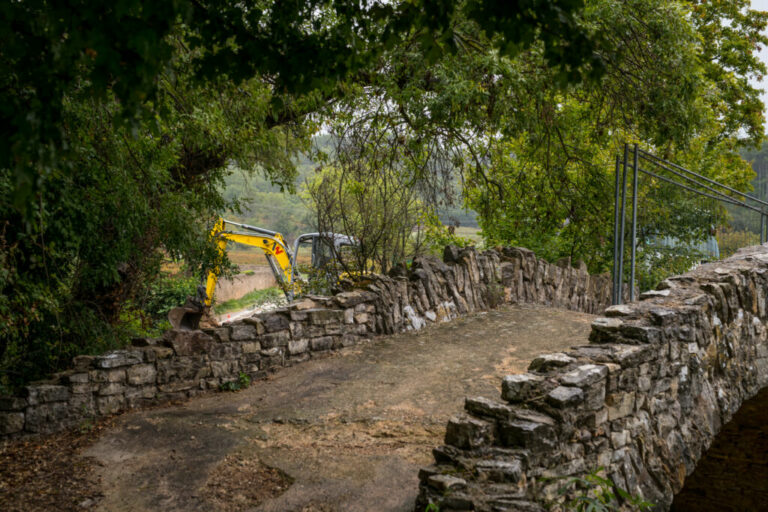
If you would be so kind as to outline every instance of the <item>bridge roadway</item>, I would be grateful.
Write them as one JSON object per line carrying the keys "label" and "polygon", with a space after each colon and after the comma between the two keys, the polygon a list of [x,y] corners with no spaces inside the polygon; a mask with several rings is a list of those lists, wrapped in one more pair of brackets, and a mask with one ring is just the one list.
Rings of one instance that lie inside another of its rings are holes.
{"label": "bridge roadway", "polygon": [[241,392],[211,394],[180,405],[125,414],[84,453],[96,460],[104,497],[96,508],[106,511],[226,511],[245,510],[285,512],[412,511],[418,487],[417,470],[432,462],[431,449],[441,443],[447,419],[461,411],[465,395],[497,397],[499,382],[504,374],[523,372],[534,356],[586,343],[592,315],[531,305],[518,305],[472,315],[421,331],[378,338],[369,343],[285,369]]}

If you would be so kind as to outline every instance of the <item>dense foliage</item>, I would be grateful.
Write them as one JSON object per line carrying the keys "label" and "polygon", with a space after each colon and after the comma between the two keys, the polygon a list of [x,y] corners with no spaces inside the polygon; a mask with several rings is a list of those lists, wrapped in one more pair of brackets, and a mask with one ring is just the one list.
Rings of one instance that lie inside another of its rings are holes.
{"label": "dense foliage", "polygon": [[270,87],[258,78],[236,85],[225,77],[198,83],[190,79],[189,62],[195,55],[187,48],[185,38],[177,34],[171,38],[176,52],[171,68],[157,77],[159,85],[153,100],[142,105],[155,116],[132,126],[120,121],[120,106],[114,94],[95,100],[87,83],[69,89],[62,102],[61,136],[68,149],[68,169],[50,173],[27,216],[13,205],[13,170],[3,168],[0,181],[2,187],[0,253],[2,268],[0,275],[0,352],[4,385],[13,385],[68,364],[73,354],[117,345],[165,310],[155,303],[158,298],[154,292],[164,259],[183,261],[187,269],[200,269],[213,255],[207,241],[208,221],[217,213],[237,205],[221,196],[220,189],[232,161],[247,169],[259,168],[265,177],[291,182],[295,173],[292,156],[308,144],[311,124],[288,122],[273,126]]}
{"label": "dense foliage", "polygon": [[[739,147],[760,143],[764,129],[762,104],[750,78],[760,78],[766,71],[756,53],[768,41],[763,33],[768,14],[751,10],[746,0],[710,3],[650,0],[590,0],[577,17],[579,25],[592,35],[604,69],[599,79],[561,84],[558,69],[549,62],[545,45],[536,44],[512,57],[495,52],[495,40],[469,19],[455,18],[455,30],[471,43],[433,63],[426,61],[419,39],[407,39],[379,62],[380,73],[359,84],[351,116],[342,123],[388,123],[393,155],[405,148],[415,161],[400,164],[432,191],[451,181],[446,177],[458,173],[463,181],[464,202],[478,212],[484,236],[489,243],[523,245],[552,260],[563,256],[585,260],[593,273],[606,270],[611,258],[614,160],[625,142],[639,142],[643,147],[698,172],[744,190],[753,174],[738,152]],[[654,236],[670,236],[692,242],[705,237],[725,215],[724,209],[653,180],[643,180],[640,201],[641,244]]]}
{"label": "dense foliage", "polygon": [[[361,263],[374,259],[382,269],[403,261],[417,243],[407,234],[417,222],[436,240],[454,237],[435,222],[435,213],[458,201],[476,211],[487,242],[527,245],[550,259],[564,256],[585,259],[593,271],[605,270],[610,251],[613,158],[623,141],[635,142],[706,175],[745,189],[752,175],[736,150],[763,137],[763,107],[749,79],[767,71],[757,58],[768,14],[751,11],[746,0],[707,3],[652,0],[533,0],[517,2],[466,0],[367,2],[356,0],[245,1],[189,0],[125,0],[96,9],[81,0],[30,0],[0,4],[0,386],[15,386],[66,365],[73,354],[115,346],[154,319],[189,286],[163,282],[162,267],[170,259],[193,279],[212,259],[207,227],[213,216],[230,211],[292,236],[309,226],[297,198],[284,203],[279,194],[306,178],[315,194],[314,219],[338,219],[322,229],[365,232]],[[643,191],[641,218],[645,239],[671,227],[675,237],[699,238],[724,215],[723,211],[652,182]],[[320,129],[332,135],[335,148],[324,155],[310,151],[312,138]],[[246,182],[259,183],[252,198],[241,197]],[[310,160],[325,167],[316,176]],[[381,234],[396,227],[397,237]],[[305,168],[296,172],[300,153]]]}

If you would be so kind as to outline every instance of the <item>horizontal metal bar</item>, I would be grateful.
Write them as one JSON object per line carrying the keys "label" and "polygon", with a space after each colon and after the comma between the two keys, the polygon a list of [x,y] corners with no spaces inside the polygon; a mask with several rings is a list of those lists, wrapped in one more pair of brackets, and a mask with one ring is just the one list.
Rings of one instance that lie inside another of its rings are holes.
{"label": "horizontal metal bar", "polygon": [[746,208],[762,214],[762,210],[758,208],[734,199],[727,196],[723,197],[719,197],[700,191],[671,179],[657,174],[640,167],[637,169],[643,173],[669,183],[680,187],[681,188],[712,199],[725,202]]}
{"label": "horizontal metal bar", "polygon": [[703,183],[700,182],[693,178],[666,166],[655,162],[650,162],[657,166],[690,182],[695,184],[700,187],[704,188],[709,191],[720,196],[725,200],[729,200],[740,201],[740,199],[736,199]]}
{"label": "horizontal metal bar", "polygon": [[249,225],[235,222],[224,219],[225,226],[229,224],[254,232],[271,236],[277,235],[277,232]]}
{"label": "horizontal metal bar", "polygon": [[640,149],[641,157],[656,165],[663,166],[659,161],[663,162],[681,171],[688,173],[714,185],[718,186],[737,194],[768,207],[768,202],[764,201],[728,186],[720,183],[695,172],[673,163],[665,160],[644,150]]}

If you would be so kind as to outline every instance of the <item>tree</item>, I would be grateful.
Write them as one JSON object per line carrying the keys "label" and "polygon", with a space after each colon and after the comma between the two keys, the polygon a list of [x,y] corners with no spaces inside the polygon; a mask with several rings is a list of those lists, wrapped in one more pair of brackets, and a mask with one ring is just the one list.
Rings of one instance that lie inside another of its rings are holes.
{"label": "tree", "polygon": [[[220,190],[232,162],[280,181],[292,181],[295,171],[293,156],[308,145],[312,124],[288,120],[273,125],[271,103],[274,97],[269,84],[255,78],[236,85],[225,76],[203,82],[194,81],[188,64],[195,56],[182,33],[168,37],[175,50],[171,68],[158,77],[158,88],[153,100],[141,106],[155,117],[131,126],[119,121],[120,101],[113,95],[94,100],[86,82],[69,90],[62,103],[61,131],[71,165],[67,172],[54,172],[36,197],[32,218],[23,216],[8,200],[0,203],[0,313],[0,385],[16,385],[67,365],[75,354],[118,345],[132,332],[126,332],[133,315],[159,278],[161,264],[168,258],[183,262],[195,273],[215,256],[207,239],[209,219],[238,203],[224,199]],[[0,192],[5,200],[13,193],[12,169],[0,170]],[[303,107],[298,103],[285,107],[290,114]]]}
{"label": "tree", "polygon": [[[537,42],[513,56],[498,53],[493,39],[472,19],[453,18],[454,30],[470,43],[430,64],[424,59],[419,39],[407,39],[380,60],[379,71],[359,94],[373,105],[386,105],[390,124],[399,127],[400,142],[415,153],[451,155],[435,159],[429,173],[415,178],[434,179],[436,168],[447,174],[458,172],[463,179],[465,203],[479,213],[478,219],[488,242],[525,245],[552,259],[566,256],[587,261],[591,271],[605,271],[611,258],[611,246],[614,158],[624,142],[633,142],[699,172],[744,190],[749,185],[750,169],[737,153],[739,147],[760,142],[764,127],[758,92],[747,79],[765,73],[765,67],[756,57],[757,48],[768,41],[763,34],[768,14],[750,10],[747,2],[740,0],[713,5],[685,2],[591,0],[575,19],[588,34],[604,67],[597,80],[563,83],[559,78],[561,71],[548,60],[546,46]],[[689,231],[686,212],[698,207],[677,193],[664,192],[671,203],[649,200],[642,222],[662,227],[661,219],[675,219],[678,233]],[[368,117],[366,108],[359,107],[357,117]],[[659,215],[672,204],[669,215]],[[717,217],[717,211],[703,217]]]}
{"label": "tree", "polygon": [[429,0],[402,2],[363,2],[355,0],[325,0],[232,2],[216,0],[128,0],[95,8],[84,0],[29,0],[2,3],[0,10],[0,168],[9,169],[10,189],[5,198],[26,218],[31,218],[35,198],[52,175],[72,172],[72,159],[62,127],[65,97],[77,86],[82,94],[99,101],[114,98],[119,119],[136,130],[155,113],[149,107],[163,87],[158,78],[173,67],[175,47],[168,37],[184,25],[196,29],[186,43],[194,56],[189,61],[191,79],[208,80],[226,76],[236,84],[255,78],[264,79],[278,95],[273,96],[267,121],[280,125],[289,111],[283,108],[284,92],[314,93],[333,98],[337,82],[355,73],[365,73],[386,48],[396,46],[404,34],[418,39],[431,60],[464,44],[460,33],[454,31],[451,23],[455,15],[475,20],[506,54],[512,54],[538,40],[546,44],[548,59],[563,66],[563,75],[576,76],[583,63],[594,63],[591,42],[573,15],[583,5],[577,0],[555,0],[516,2]]}

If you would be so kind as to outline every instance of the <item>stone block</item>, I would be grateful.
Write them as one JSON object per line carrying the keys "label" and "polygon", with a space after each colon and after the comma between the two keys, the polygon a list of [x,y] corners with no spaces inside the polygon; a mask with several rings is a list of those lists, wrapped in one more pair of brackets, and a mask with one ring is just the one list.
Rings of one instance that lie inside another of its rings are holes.
{"label": "stone block", "polygon": [[218,378],[225,377],[230,377],[236,373],[237,365],[236,361],[213,361],[210,363],[211,373],[213,376]]}
{"label": "stone block", "polygon": [[547,394],[546,400],[551,405],[558,408],[562,408],[574,406],[580,404],[584,399],[584,392],[579,387],[558,386]]}
{"label": "stone block", "polygon": [[309,341],[306,339],[298,339],[296,340],[290,340],[288,343],[288,354],[293,355],[305,353],[309,350]]}
{"label": "stone block", "polygon": [[261,345],[264,348],[283,347],[287,345],[290,338],[290,334],[288,330],[284,330],[280,331],[272,332],[262,335],[260,339]]}
{"label": "stone block", "polygon": [[491,400],[484,397],[477,397],[471,398],[467,397],[465,400],[465,410],[476,416],[505,420],[512,418],[515,409],[507,404]]}
{"label": "stone block", "polygon": [[89,374],[85,372],[81,372],[79,373],[74,373],[67,376],[67,382],[71,384],[81,384],[89,382]]}
{"label": "stone block", "polygon": [[332,323],[334,324],[328,324],[324,326],[324,333],[331,336],[340,335],[342,332],[342,327],[347,324],[338,324]]}
{"label": "stone block", "polygon": [[311,351],[317,351],[328,350],[332,348],[333,344],[333,338],[329,336],[323,336],[325,337],[313,338],[310,343]]}
{"label": "stone block", "polygon": [[478,476],[480,480],[487,480],[500,483],[509,482],[516,483],[521,480],[522,472],[522,464],[520,460],[515,460],[509,461],[490,459],[492,460],[481,460],[475,466]]}
{"label": "stone block", "polygon": [[43,385],[30,385],[25,388],[25,392],[29,405],[35,405],[43,403],[67,401],[69,397],[69,389],[65,386],[41,384]]}
{"label": "stone block", "polygon": [[85,355],[82,355],[73,357],[73,366],[76,371],[86,371],[92,368],[95,360],[97,356]]}
{"label": "stone block", "polygon": [[507,401],[512,402],[522,402],[534,396],[541,394],[541,386],[545,380],[541,377],[536,375],[525,373],[527,374],[518,374],[505,376],[502,381],[502,398]]}
{"label": "stone block", "polygon": [[535,371],[545,373],[552,369],[565,366],[576,362],[575,359],[563,353],[549,353],[551,354],[546,354],[536,357],[530,364],[528,368],[529,371]]}
{"label": "stone block", "polygon": [[122,367],[141,363],[143,358],[140,351],[135,351],[117,350],[95,357],[93,364],[95,368],[108,369]]}
{"label": "stone block", "polygon": [[0,412],[0,435],[8,435],[17,433],[23,430],[25,422],[25,416],[23,412]]}
{"label": "stone block", "polygon": [[340,345],[343,347],[347,347],[359,344],[361,340],[361,337],[355,334],[348,333],[341,336],[340,341]]}
{"label": "stone block", "polygon": [[334,298],[341,308],[350,308],[355,307],[367,301],[375,299],[375,295],[370,292],[362,290],[354,290],[352,291],[339,293]]}
{"label": "stone block", "polygon": [[202,331],[185,331],[176,329],[165,332],[163,342],[166,346],[171,347],[177,356],[189,356],[209,353],[215,342],[213,338]]}
{"label": "stone block", "polygon": [[262,349],[261,344],[257,341],[248,341],[242,343],[241,348],[243,354],[250,354],[257,353]]}
{"label": "stone block", "polygon": [[24,431],[35,433],[47,433],[59,430],[66,425],[70,414],[69,405],[64,402],[56,402],[27,407],[25,415],[25,422]]}
{"label": "stone block", "polygon": [[152,383],[155,383],[157,372],[154,364],[143,364],[141,365],[136,365],[126,370],[126,375],[128,384],[136,386]]}
{"label": "stone block", "polygon": [[100,397],[96,399],[97,409],[100,415],[106,415],[118,412],[124,409],[125,405],[125,397],[121,395],[108,396]]}
{"label": "stone block", "polygon": [[297,339],[304,337],[304,327],[303,323],[299,322],[291,322],[289,330],[292,338]]}
{"label": "stone block", "polygon": [[173,356],[173,349],[169,347],[159,346],[150,347],[152,352],[154,352],[156,360],[168,359]]}
{"label": "stone block", "polygon": [[241,323],[230,324],[230,339],[235,340],[232,337],[234,327],[245,324],[245,325],[249,325],[256,329],[256,333],[259,337],[267,331],[264,327],[264,322],[262,322],[258,315],[248,318],[244,318]]}
{"label": "stone block", "polygon": [[434,489],[443,493],[458,489],[466,488],[466,480],[456,477],[448,475],[433,475],[428,478],[427,484]]}
{"label": "stone block", "polygon": [[261,320],[267,333],[272,333],[272,332],[288,330],[290,322],[287,315],[280,313],[269,313],[261,316]]}
{"label": "stone block", "polygon": [[635,392],[620,392],[611,394],[606,397],[606,403],[608,410],[608,420],[611,421],[622,418],[629,415],[634,411],[635,399]]}
{"label": "stone block", "polygon": [[463,449],[472,449],[491,444],[493,432],[493,427],[491,423],[481,420],[469,417],[454,417],[449,420],[446,431],[445,438],[445,444],[453,446]]}
{"label": "stone block", "polygon": [[233,324],[231,327],[231,332],[230,336],[233,341],[237,341],[252,340],[258,338],[259,334],[256,327],[254,325],[246,324]]}
{"label": "stone block", "polygon": [[561,383],[566,386],[574,386],[582,388],[586,388],[607,377],[608,373],[608,367],[601,365],[588,364],[582,365],[573,370],[562,375],[559,379]]}
{"label": "stone block", "polygon": [[113,370],[94,370],[90,372],[89,376],[89,380],[94,383],[117,382],[125,382],[126,378],[126,373],[125,369],[115,369]]}
{"label": "stone block", "polygon": [[346,324],[350,324],[354,323],[354,319],[355,313],[353,308],[349,308],[344,310],[344,323]]}
{"label": "stone block", "polygon": [[104,384],[99,387],[98,394],[102,396],[116,395],[124,393],[125,389],[125,384],[112,382],[114,383],[110,383]]}
{"label": "stone block", "polygon": [[343,323],[344,318],[342,310],[315,309],[308,311],[310,322],[314,325],[318,325],[339,324]]}
{"label": "stone block", "polygon": [[499,427],[501,439],[503,446],[524,448],[536,452],[540,451],[543,452],[554,447],[557,441],[557,437],[553,422],[543,422],[520,418],[505,422],[501,422]]}
{"label": "stone block", "polygon": [[22,411],[26,408],[28,404],[28,400],[23,397],[9,396],[0,397],[0,411],[4,411],[8,412],[13,411]]}

